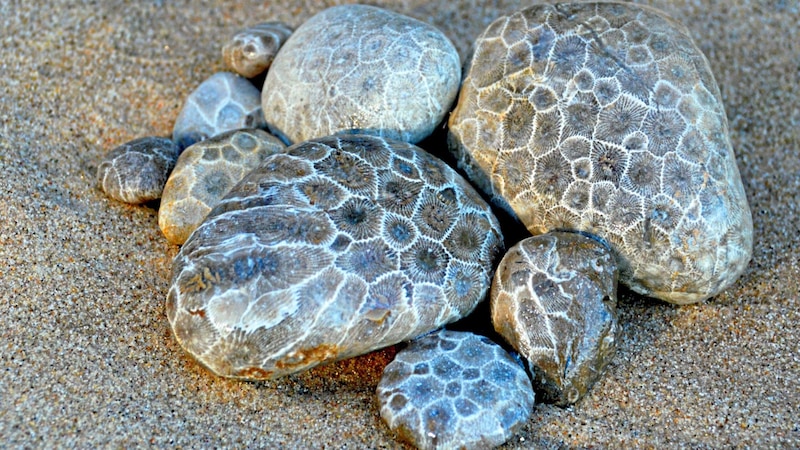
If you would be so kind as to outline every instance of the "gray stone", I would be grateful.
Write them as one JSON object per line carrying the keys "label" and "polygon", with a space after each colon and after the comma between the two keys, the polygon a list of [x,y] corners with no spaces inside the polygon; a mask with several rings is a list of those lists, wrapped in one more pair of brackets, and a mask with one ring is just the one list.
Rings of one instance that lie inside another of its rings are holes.
{"label": "gray stone", "polygon": [[323,363],[358,355],[424,334],[467,315],[488,292],[493,260],[501,249],[502,237],[498,223],[487,204],[463,178],[435,157],[410,144],[367,136],[346,136],[322,138],[294,145],[284,154],[272,155],[236,185],[191,235],[173,262],[171,287],[167,298],[167,314],[176,338],[183,348],[217,375],[247,379],[267,379],[298,372]]}
{"label": "gray stone", "polygon": [[159,212],[158,223],[165,237],[173,244],[182,244],[234,185],[270,155],[285,151],[285,145],[278,139],[265,131],[256,129],[243,129],[226,132],[190,146],[180,156],[174,169],[165,186]]}
{"label": "gray stone", "polygon": [[534,389],[543,393],[542,401],[563,406],[575,403],[586,394],[594,383],[601,377],[616,351],[619,330],[616,313],[617,265],[609,249],[594,239],[576,233],[552,232],[524,239],[509,250],[501,261],[492,283],[491,296],[492,321],[495,328],[525,359],[533,376]]}
{"label": "gray stone", "polygon": [[398,352],[393,362],[387,365],[377,389],[381,416],[398,437],[421,449],[487,449],[503,444],[528,420],[534,405],[534,392],[525,370],[501,347],[485,337],[466,332],[440,330],[411,342],[408,347]]}
{"label": "gray stone", "polygon": [[265,22],[243,30],[234,35],[224,46],[222,51],[224,60],[227,66],[240,75],[249,78],[255,77],[266,71],[271,64],[279,49],[292,33],[292,29],[282,22]]}
{"label": "gray stone", "polygon": [[365,5],[346,5],[329,8],[314,16],[295,31],[278,53],[267,75],[263,88],[262,103],[267,123],[272,132],[288,142],[296,142],[337,133],[360,133],[381,136],[415,143],[428,136],[444,118],[456,96],[461,76],[461,66],[458,54],[446,36],[430,25],[393,12]]}
{"label": "gray stone", "polygon": [[110,197],[119,201],[135,204],[142,203],[160,198],[166,181],[178,158],[180,150],[174,142],[167,138],[153,137],[145,137],[130,141],[114,149],[107,154],[99,166],[97,172],[97,179],[103,191]]}
{"label": "gray stone", "polygon": [[260,105],[260,91],[246,79],[230,72],[220,72],[211,76],[189,95],[174,125],[173,132],[173,139],[182,150],[195,143],[227,131],[244,128],[267,128]]}
{"label": "gray stone", "polygon": [[680,304],[696,302],[715,295],[733,283],[744,270],[752,254],[752,219],[728,135],[728,126],[719,91],[707,61],[691,39],[686,28],[653,8],[626,3],[580,3],[535,6],[495,20],[477,40],[456,108],[450,118],[450,146],[470,179],[500,205],[520,219],[534,235],[556,229],[576,229],[596,234],[608,242],[620,262],[621,281],[639,293]]}

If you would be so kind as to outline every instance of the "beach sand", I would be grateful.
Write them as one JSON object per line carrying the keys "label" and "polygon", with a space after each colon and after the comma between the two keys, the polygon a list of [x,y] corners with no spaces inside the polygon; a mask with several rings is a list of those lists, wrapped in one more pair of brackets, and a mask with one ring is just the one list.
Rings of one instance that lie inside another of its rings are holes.
{"label": "beach sand", "polygon": [[[206,77],[224,68],[220,51],[224,41],[240,28],[267,20],[283,20],[295,26],[333,2],[305,0],[282,2],[125,2],[1,2],[0,7],[0,353],[0,447],[350,448],[401,448],[379,416],[374,390],[383,368],[393,357],[393,348],[270,382],[250,383],[217,378],[186,355],[173,339],[164,311],[171,261],[178,250],[161,236],[154,206],[131,206],[108,199],[96,186],[95,171],[104,154],[121,143],[146,135],[169,136],[183,100]],[[754,256],[741,280],[721,294],[701,304],[679,307],[623,292],[619,308],[623,334],[616,359],[586,399],[568,409],[539,404],[525,427],[505,445],[509,448],[645,448],[800,447],[800,252],[798,248],[800,189],[800,10],[797,1],[648,1],[685,24],[709,60],[722,90],[733,143],[755,223]],[[517,1],[409,1],[374,2],[441,27],[465,57],[472,41],[493,18],[529,4]]]}

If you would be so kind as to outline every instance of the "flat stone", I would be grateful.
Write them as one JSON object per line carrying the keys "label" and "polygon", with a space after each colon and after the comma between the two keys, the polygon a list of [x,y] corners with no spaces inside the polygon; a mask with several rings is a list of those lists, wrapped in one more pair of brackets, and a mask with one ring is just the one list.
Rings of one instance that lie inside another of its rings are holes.
{"label": "flat stone", "polygon": [[277,138],[262,130],[254,129],[241,129],[227,132],[197,143],[184,150],[166,184],[159,210],[159,225],[164,235],[171,243],[181,245],[200,224],[211,210],[234,185],[270,155],[284,151],[285,145]]}
{"label": "flat stone", "polygon": [[173,262],[171,287],[167,298],[167,314],[178,343],[189,353],[217,375],[246,379],[268,379],[294,373],[328,362],[359,355],[427,333],[470,313],[488,291],[493,261],[501,249],[502,237],[498,222],[477,192],[459,175],[435,157],[410,144],[367,136],[325,137],[294,145],[284,153],[270,156],[230,191],[186,242]]}
{"label": "flat stone", "polygon": [[387,365],[377,389],[381,416],[398,437],[421,449],[476,449],[492,448],[506,442],[527,421],[532,412],[535,396],[529,379],[523,367],[501,347],[485,337],[466,332],[440,330],[411,342],[408,347],[398,352],[394,360]]}
{"label": "flat stone", "polygon": [[686,28],[653,8],[626,3],[582,3],[535,6],[495,20],[477,40],[456,108],[450,118],[450,146],[469,178],[501,206],[520,219],[534,235],[559,228],[589,231],[607,241],[620,262],[620,280],[635,291],[674,303],[692,303],[711,297],[733,283],[744,270],[752,254],[752,219],[728,134],[728,126],[720,93],[705,57],[691,39]]}
{"label": "flat stone", "polygon": [[120,201],[133,204],[139,204],[160,198],[166,181],[178,158],[180,150],[174,142],[167,138],[155,137],[143,137],[131,141],[117,147],[108,153],[98,167],[97,178],[102,189],[110,198]]}
{"label": "flat stone", "polygon": [[321,11],[297,29],[278,53],[268,73],[263,87],[262,104],[269,129],[287,142],[297,142],[338,133],[354,133],[375,135],[416,143],[429,135],[449,111],[457,93],[461,75],[461,64],[456,50],[444,34],[432,26],[408,17],[375,7],[362,5],[343,5]]}
{"label": "flat stone", "polygon": [[280,48],[292,33],[292,29],[283,22],[265,22],[245,29],[234,35],[224,46],[222,51],[224,60],[227,66],[240,75],[250,78],[260,75],[268,69]]}
{"label": "flat stone", "polygon": [[617,322],[616,299],[618,271],[614,257],[607,247],[594,239],[577,233],[563,232],[552,232],[522,240],[508,251],[501,261],[494,278],[491,291],[492,320],[495,330],[520,353],[525,360],[533,377],[534,388],[543,394],[542,401],[563,406],[573,404],[585,395],[605,371],[615,352],[620,329]]}
{"label": "flat stone", "polygon": [[245,128],[267,128],[260,105],[260,92],[249,80],[229,72],[218,72],[199,85],[188,97],[174,125],[173,132],[173,140],[183,149],[195,143],[227,131]]}

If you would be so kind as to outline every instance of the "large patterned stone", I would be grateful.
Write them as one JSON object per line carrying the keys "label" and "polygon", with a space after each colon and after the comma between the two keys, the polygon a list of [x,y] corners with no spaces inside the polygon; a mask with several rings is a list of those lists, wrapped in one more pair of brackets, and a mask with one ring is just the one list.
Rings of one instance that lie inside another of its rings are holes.
{"label": "large patterned stone", "polygon": [[268,73],[263,87],[262,104],[268,126],[272,132],[288,142],[296,142],[342,132],[376,135],[415,143],[429,135],[448,111],[457,93],[461,75],[459,56],[450,41],[436,28],[411,18],[379,8],[362,5],[344,5],[330,8],[314,16],[295,31],[278,53]]}
{"label": "large patterned stone", "polygon": [[354,356],[418,336],[467,315],[488,292],[493,258],[501,249],[502,238],[498,223],[485,202],[465,180],[439,160],[413,145],[366,136],[345,136],[316,139],[290,147],[285,154],[272,155],[234,187],[185,243],[173,264],[172,280],[167,302],[167,314],[177,340],[183,348],[217,375],[248,379],[268,379],[304,370],[319,364]]}
{"label": "large patterned stone", "polygon": [[576,233],[552,232],[522,240],[510,249],[502,259],[492,283],[491,296],[492,321],[495,328],[525,359],[533,376],[534,387],[543,394],[542,401],[563,406],[575,403],[586,394],[594,383],[600,378],[615,352],[619,329],[616,316],[617,265],[612,254],[604,245],[593,239]]}
{"label": "large patterned stone", "polygon": [[752,220],[728,135],[728,126],[718,88],[706,60],[683,26],[650,7],[621,3],[580,3],[535,6],[498,19],[478,38],[455,111],[450,118],[450,144],[466,174],[497,203],[516,215],[533,234],[564,228],[589,231],[609,242],[620,262],[621,280],[638,292],[676,303],[693,303],[712,296],[731,284],[743,271],[752,253]]}
{"label": "large patterned stone", "polygon": [[269,156],[284,150],[285,146],[279,139],[262,130],[254,129],[244,129],[226,132],[192,145],[181,154],[164,188],[158,217],[159,225],[164,235],[171,243],[181,245],[200,224],[211,210],[234,185]]}
{"label": "large patterned stone", "polygon": [[527,373],[504,349],[485,337],[466,332],[441,330],[412,341],[408,347],[397,353],[394,361],[387,365],[377,389],[381,415],[388,425],[401,438],[421,449],[465,449],[492,448],[505,442],[527,421],[533,409],[535,396]]}

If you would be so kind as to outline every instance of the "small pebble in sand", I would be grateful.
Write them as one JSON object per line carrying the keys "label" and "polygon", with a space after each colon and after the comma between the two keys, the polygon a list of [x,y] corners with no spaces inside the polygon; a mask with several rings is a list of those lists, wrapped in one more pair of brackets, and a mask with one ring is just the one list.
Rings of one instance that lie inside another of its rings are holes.
{"label": "small pebble in sand", "polygon": [[504,443],[528,420],[534,405],[534,392],[525,370],[502,348],[485,337],[466,332],[441,330],[411,342],[408,347],[397,353],[394,361],[387,365],[377,389],[381,415],[398,437],[422,449],[491,448]]}
{"label": "small pebble in sand", "polygon": [[282,22],[265,22],[243,30],[236,34],[224,46],[222,51],[224,60],[227,66],[238,74],[248,78],[256,77],[266,71],[271,64],[279,49],[292,33],[292,29]]}
{"label": "small pebble in sand", "polygon": [[492,320],[495,328],[525,359],[532,374],[534,387],[543,394],[542,401],[564,406],[578,402],[601,376],[616,351],[617,335],[619,331],[616,312],[617,264],[610,250],[598,241],[578,233],[552,232],[522,240],[508,251],[499,265],[493,280],[491,295]]}
{"label": "small pebble in sand", "polygon": [[97,170],[97,179],[103,191],[110,197],[116,200],[133,204],[139,204],[160,198],[166,181],[178,158],[181,149],[170,139],[158,137],[143,137],[131,141],[119,146],[107,154]]}
{"label": "small pebble in sand", "polygon": [[361,135],[347,135],[316,139],[295,145],[267,159],[237,184],[190,236],[173,262],[172,282],[167,301],[167,314],[178,342],[216,375],[247,379],[269,379],[305,370],[317,365],[362,354],[425,334],[470,313],[488,292],[493,261],[503,245],[499,224],[486,203],[463,178],[439,159],[408,143]]}
{"label": "small pebble in sand", "polygon": [[267,128],[260,105],[260,92],[249,80],[229,72],[220,72],[211,76],[189,95],[174,125],[173,132],[173,139],[182,150],[195,143],[227,131],[244,128]]}
{"label": "small pebble in sand", "polygon": [[167,239],[174,244],[183,244],[188,237],[200,224],[208,213],[233,186],[268,156],[284,151],[285,145],[278,139],[265,131],[256,128],[230,131],[195,144],[186,149],[181,155],[164,188],[163,196],[159,212],[159,225]]}

